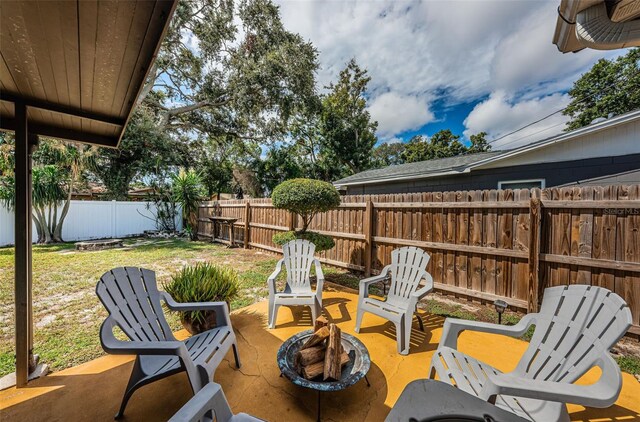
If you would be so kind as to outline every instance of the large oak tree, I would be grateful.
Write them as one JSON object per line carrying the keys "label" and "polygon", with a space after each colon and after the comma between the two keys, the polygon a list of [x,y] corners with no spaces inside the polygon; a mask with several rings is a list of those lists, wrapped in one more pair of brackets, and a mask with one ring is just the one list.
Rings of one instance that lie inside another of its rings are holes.
{"label": "large oak tree", "polygon": [[[175,160],[174,166],[185,165],[185,160],[195,164],[198,157],[198,139],[223,139],[228,142],[262,143],[280,139],[287,133],[291,119],[315,99],[315,72],[318,66],[317,53],[313,45],[283,27],[277,6],[268,0],[194,0],[179,3],[168,32],[139,99],[138,108],[118,151],[103,152],[97,172],[115,199],[123,197],[132,180],[143,177],[149,169],[157,168],[158,156],[164,161]],[[179,143],[192,146],[189,151],[179,148]]]}

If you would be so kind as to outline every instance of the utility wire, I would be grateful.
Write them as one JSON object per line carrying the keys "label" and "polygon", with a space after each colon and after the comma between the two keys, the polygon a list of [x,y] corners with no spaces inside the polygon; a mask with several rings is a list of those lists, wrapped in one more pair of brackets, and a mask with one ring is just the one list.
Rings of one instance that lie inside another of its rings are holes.
{"label": "utility wire", "polygon": [[542,129],[537,131],[521,137],[513,140],[511,140],[501,145],[501,147],[508,145],[527,138],[546,131],[554,128],[558,126],[566,124],[564,123],[566,122],[561,122],[556,124]]}
{"label": "utility wire", "polygon": [[[569,106],[563,108],[555,111],[535,121],[525,125],[517,129],[492,140],[486,143],[490,145],[498,141],[521,131],[527,128],[543,121],[557,114],[566,110]],[[578,103],[581,103],[589,99],[598,94],[601,94],[610,88],[616,85],[622,78],[626,74],[622,73],[614,79],[611,83],[599,91],[594,92],[581,98],[575,101]],[[628,80],[635,75],[629,75]],[[511,141],[507,144],[513,143],[515,141]],[[551,127],[558,126],[556,125]]]}

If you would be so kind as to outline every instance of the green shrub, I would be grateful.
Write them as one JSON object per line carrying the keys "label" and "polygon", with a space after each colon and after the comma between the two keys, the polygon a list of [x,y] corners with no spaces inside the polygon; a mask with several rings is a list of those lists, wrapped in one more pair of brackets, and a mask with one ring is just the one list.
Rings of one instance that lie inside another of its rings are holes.
{"label": "green shrub", "polygon": [[[187,266],[172,276],[172,280],[167,283],[163,283],[163,289],[173,297],[179,303],[196,302],[224,301],[229,302],[237,295],[239,286],[238,275],[234,269],[226,267],[214,265],[207,262],[195,263],[195,266]],[[200,324],[204,323],[205,315],[203,311],[181,312],[181,318],[196,322]]]}
{"label": "green shrub", "polygon": [[640,375],[640,357],[636,356],[620,356],[615,358],[622,371],[632,374],[636,375]]}
{"label": "green shrub", "polygon": [[303,221],[303,226],[301,232],[306,232],[308,226],[315,215],[320,212],[325,212],[337,208],[340,204],[340,195],[336,188],[330,183],[318,180],[308,179],[292,179],[279,184],[274,190],[272,194],[272,203],[275,208],[288,210],[299,215]]}
{"label": "green shrub", "polygon": [[272,239],[275,244],[281,246],[290,241],[298,239],[305,239],[316,245],[316,252],[319,252],[333,248],[335,244],[334,240],[329,236],[311,231],[301,232],[289,231],[275,234]]}

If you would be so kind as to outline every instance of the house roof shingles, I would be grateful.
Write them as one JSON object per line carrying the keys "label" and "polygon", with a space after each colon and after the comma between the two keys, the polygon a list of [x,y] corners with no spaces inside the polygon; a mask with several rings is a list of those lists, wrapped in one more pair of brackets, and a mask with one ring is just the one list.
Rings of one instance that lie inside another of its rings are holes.
{"label": "house roof shingles", "polygon": [[432,173],[439,173],[449,171],[463,170],[468,166],[475,163],[504,153],[504,151],[492,151],[487,152],[464,155],[404,164],[390,166],[378,169],[369,170],[352,175],[334,182],[335,185],[341,185],[372,181],[383,182],[390,179],[403,178],[407,178],[413,176],[422,176]]}

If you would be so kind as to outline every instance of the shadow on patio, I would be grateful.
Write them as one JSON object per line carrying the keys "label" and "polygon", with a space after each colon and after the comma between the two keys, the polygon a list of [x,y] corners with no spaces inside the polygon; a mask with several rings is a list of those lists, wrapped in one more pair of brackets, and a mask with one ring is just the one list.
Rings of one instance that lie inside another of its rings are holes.
{"label": "shadow on patio", "polygon": [[[303,308],[281,308],[276,329],[268,330],[266,326],[267,303],[263,301],[234,312],[231,320],[238,336],[242,368],[236,370],[231,355],[218,368],[215,378],[223,387],[234,412],[246,412],[270,421],[299,421],[315,419],[316,393],[297,387],[280,377],[276,361],[276,352],[282,342],[295,333],[309,328],[311,314]],[[341,421],[383,421],[406,384],[415,379],[427,377],[429,360],[440,339],[443,319],[432,315],[424,314],[425,332],[419,331],[415,320],[410,354],[404,357],[396,353],[395,331],[392,324],[367,313],[364,318],[361,333],[357,335],[369,349],[372,365],[368,377],[371,383],[370,389],[363,381],[341,392],[326,394],[323,399],[323,419]],[[55,421],[77,420],[110,421],[117,410],[131,369],[132,358],[124,356],[105,356],[76,367],[61,371],[30,383],[28,388],[18,390],[14,388],[0,392],[0,409],[4,420],[39,421],[44,419]],[[186,376],[182,373],[144,387],[134,393],[123,420],[148,421],[162,421],[167,419],[189,399],[191,395]],[[527,346],[523,341],[483,333],[464,333],[460,338],[461,349],[504,370],[512,369]],[[586,409],[580,406],[570,406],[572,420],[589,421],[640,420],[640,384],[630,374],[624,374],[623,391],[616,405],[608,409]],[[348,333],[354,334],[357,293],[330,284],[325,291],[325,315]],[[591,381],[598,375],[589,373],[584,382]]]}

